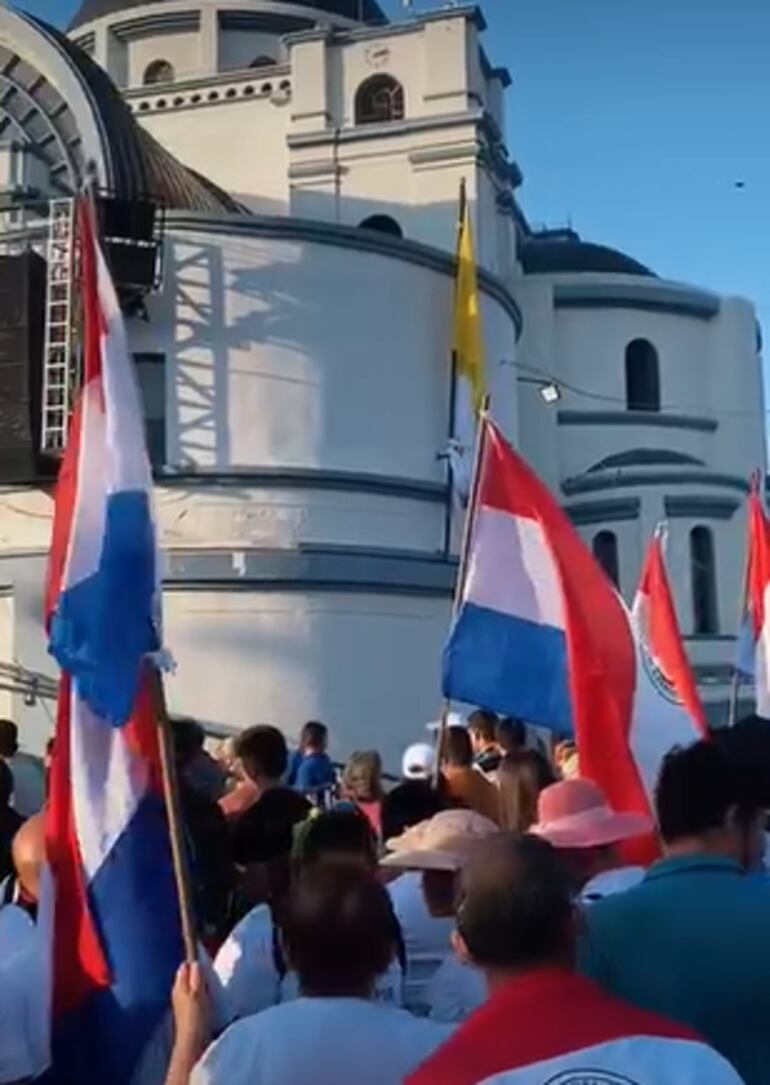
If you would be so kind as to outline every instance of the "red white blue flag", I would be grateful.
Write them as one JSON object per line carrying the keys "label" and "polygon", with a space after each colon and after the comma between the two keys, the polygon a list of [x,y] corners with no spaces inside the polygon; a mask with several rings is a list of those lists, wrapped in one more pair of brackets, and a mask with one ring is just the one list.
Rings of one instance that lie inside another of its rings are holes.
{"label": "red white blue flag", "polygon": [[739,655],[737,666],[740,671],[753,677],[754,682],[757,714],[765,718],[770,717],[770,527],[755,483],[750,494],[748,512],[748,543],[745,612],[739,639]]}
{"label": "red white blue flag", "polygon": [[492,992],[487,1002],[468,1018],[436,1053],[406,1079],[405,1085],[674,1085],[741,1085],[741,1079],[729,1064],[688,1029],[607,996],[591,980],[542,967]]}
{"label": "red white blue flag", "polygon": [[680,704],[690,717],[694,726],[703,738],[708,736],[708,726],[692,669],[685,650],[676,614],[675,606],[665,564],[663,549],[664,532],[659,528],[650,542],[633,605],[632,614],[637,636],[643,646],[651,666],[656,668],[660,680],[668,689],[670,697]]}
{"label": "red white blue flag", "polygon": [[182,957],[180,922],[160,775],[158,738],[149,688],[148,655],[158,649],[156,556],[149,470],[139,397],[117,296],[97,239],[93,206],[84,198],[78,209],[84,324],[84,380],[58,482],[47,594],[48,647],[62,669],[49,803],[46,818],[48,874],[41,910],[48,920],[51,949],[52,1048],[55,1080],[129,1085],[166,1014],[175,970]]}
{"label": "red white blue flag", "polygon": [[459,608],[444,654],[443,691],[448,698],[485,707],[525,719],[577,739],[581,775],[597,782],[615,810],[651,814],[651,794],[662,757],[673,745],[690,743],[700,736],[700,728],[667,681],[623,601],[544,485],[490,421],[484,431],[477,501],[474,507],[468,567]]}

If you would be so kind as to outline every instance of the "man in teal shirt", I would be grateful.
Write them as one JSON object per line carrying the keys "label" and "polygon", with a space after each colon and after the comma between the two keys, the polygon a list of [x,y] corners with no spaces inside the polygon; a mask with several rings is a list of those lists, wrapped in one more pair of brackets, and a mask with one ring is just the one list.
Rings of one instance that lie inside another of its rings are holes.
{"label": "man in teal shirt", "polygon": [[770,1080],[770,882],[746,876],[760,861],[764,844],[764,813],[744,774],[711,743],[702,742],[672,753],[664,760],[655,796],[657,817],[666,857],[651,867],[640,886],[595,904],[588,910],[580,954],[581,969],[612,993],[644,1009],[654,1011],[693,1028],[732,1063],[748,1085],[767,1085]]}

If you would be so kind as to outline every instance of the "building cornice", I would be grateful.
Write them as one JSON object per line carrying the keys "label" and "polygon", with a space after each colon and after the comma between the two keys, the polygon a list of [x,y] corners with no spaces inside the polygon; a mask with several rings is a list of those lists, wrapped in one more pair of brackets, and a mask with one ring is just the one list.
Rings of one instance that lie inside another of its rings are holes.
{"label": "building cornice", "polygon": [[200,11],[195,9],[153,13],[110,23],[109,32],[120,41],[126,42],[153,35],[186,32],[197,32],[200,28]]}
{"label": "building cornice", "polygon": [[[284,39],[287,45],[299,44],[316,41],[331,41],[336,42],[380,40],[386,37],[396,37],[409,35],[421,32],[423,26],[434,22],[455,19],[463,19],[472,22],[480,33],[487,29],[487,23],[480,8],[474,4],[449,8],[444,7],[433,11],[419,13],[407,21],[363,26],[353,25],[344,29],[322,26],[286,35]],[[506,69],[495,69],[495,74]]]}
{"label": "building cornice", "polygon": [[658,280],[650,279],[635,283],[608,282],[588,283],[566,283],[554,282],[553,289],[554,307],[558,309],[605,308],[624,308],[689,316],[697,319],[710,320],[720,313],[720,300],[718,296],[697,289],[676,284],[662,283]]}
{"label": "building cornice", "polygon": [[678,495],[664,497],[664,504],[665,514],[669,518],[730,520],[743,503],[737,499],[698,495]]}
{"label": "building cornice", "polygon": [[379,138],[386,138],[390,139],[428,131],[467,126],[475,128],[484,122],[484,109],[475,108],[462,112],[442,115],[406,118],[400,121],[392,121],[340,128],[328,127],[311,132],[289,134],[287,141],[288,146],[293,149],[312,147],[328,144],[340,144],[370,141]]}
{"label": "building cornice", "polygon": [[156,473],[155,481],[158,488],[215,487],[228,487],[262,489],[289,489],[343,491],[372,494],[422,502],[443,504],[446,500],[446,485],[440,482],[370,473],[309,468],[281,467],[245,468],[232,467],[225,470],[209,469],[182,470],[164,469]]}
{"label": "building cornice", "polygon": [[587,526],[615,522],[631,521],[639,519],[641,510],[641,500],[635,497],[601,500],[565,505],[565,511],[574,525],[579,526]]}
{"label": "building cornice", "polygon": [[562,426],[635,426],[655,428],[689,430],[697,432],[714,433],[718,427],[718,420],[709,417],[662,412],[623,410],[591,410],[563,409],[558,411],[557,418],[558,424]]}
{"label": "building cornice", "polygon": [[440,597],[449,600],[453,593],[457,567],[456,560],[417,551],[403,551],[361,546],[308,546],[297,549],[174,549],[165,551],[166,563],[164,586],[165,591],[241,590],[248,591],[328,591]]}
{"label": "building cornice", "polygon": [[[287,217],[227,214],[195,214],[171,211],[167,215],[167,229],[209,234],[218,233],[311,242],[357,251],[369,252],[427,268],[454,279],[456,275],[456,259],[454,255],[422,243],[334,223]],[[479,267],[478,280],[482,292],[497,301],[511,318],[515,326],[517,338],[521,335],[523,324],[521,311],[515,299],[503,281],[486,270]]]}
{"label": "building cornice", "polygon": [[694,470],[686,471],[663,470],[646,472],[640,471],[622,471],[614,472],[605,477],[594,475],[583,475],[566,478],[561,487],[566,496],[616,489],[674,485],[701,485],[731,489],[746,494],[749,490],[749,484],[745,478],[725,473]]}

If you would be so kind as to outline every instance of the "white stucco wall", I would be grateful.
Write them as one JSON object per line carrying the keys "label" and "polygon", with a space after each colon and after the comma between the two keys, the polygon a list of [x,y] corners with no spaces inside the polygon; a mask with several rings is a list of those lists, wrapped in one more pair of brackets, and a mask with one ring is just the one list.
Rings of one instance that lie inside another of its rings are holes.
{"label": "white stucco wall", "polygon": [[[288,77],[288,71],[254,72],[218,87],[207,84],[187,90],[184,95],[185,103],[197,96],[199,103],[174,108],[175,93],[163,93],[168,108],[162,110],[140,111],[143,96],[131,97],[139,122],[185,165],[202,173],[253,210],[269,214],[284,213],[288,208],[288,155],[285,137],[289,104],[286,100],[275,101],[262,93],[262,87],[268,83],[275,89]],[[255,93],[245,96],[249,86]],[[230,90],[236,98],[226,98]],[[210,95],[216,95],[216,101],[209,101]]]}
{"label": "white stucco wall", "polygon": [[128,87],[138,87],[143,85],[145,72],[148,66],[155,61],[162,60],[169,62],[173,67],[176,79],[182,79],[201,74],[205,71],[201,34],[197,31],[176,31],[137,38],[130,41],[127,46]]}
{"label": "white stucco wall", "polygon": [[[520,387],[520,432],[525,455],[569,508],[599,519],[578,529],[589,547],[600,530],[613,531],[618,541],[622,594],[632,600],[646,547],[657,522],[668,519],[667,565],[683,633],[694,664],[726,673],[734,658],[733,636],[738,624],[745,542],[745,500],[739,484],[766,461],[761,366],[757,357],[753,308],[740,300],[721,299],[716,313],[707,319],[676,311],[646,311],[642,300],[670,287],[659,280],[600,274],[528,276],[517,293],[524,312],[524,329],[519,354],[522,375],[551,374],[561,383],[562,399],[554,408],[544,406],[535,387]],[[662,411],[627,425],[624,348],[634,338],[647,338],[658,351]],[[694,624],[690,535],[695,527],[706,527],[712,534],[715,554],[719,635],[694,637]],[[640,305],[554,308],[553,287],[584,284],[612,291],[621,285],[637,294]],[[589,469],[609,456],[636,450],[684,454],[702,464],[636,464],[589,474]],[[568,425],[559,412],[597,412],[596,424]],[[569,494],[563,486],[570,481],[600,481],[602,486]],[[639,507],[636,516],[616,515],[609,507],[625,500]],[[726,695],[724,678],[705,687],[707,698]],[[684,501],[694,501],[700,508],[690,514],[668,513]],[[674,415],[703,421],[697,429],[678,424]],[[627,485],[631,472],[640,482]],[[671,426],[655,424],[670,419]]]}
{"label": "white stucco wall", "polygon": [[174,591],[165,595],[166,632],[179,668],[167,686],[171,709],[211,720],[225,720],[238,728],[261,722],[274,723],[295,737],[305,720],[318,717],[329,725],[332,756],[343,757],[354,748],[375,747],[381,751],[387,768],[397,771],[405,744],[425,738],[424,724],[437,716],[440,708],[439,649],[447,629],[450,603],[440,600],[343,593],[235,593]]}
{"label": "white stucco wall", "polygon": [[[384,254],[354,251],[341,245],[266,238],[255,234],[184,230],[169,224],[163,293],[150,301],[150,324],[133,323],[134,348],[162,350],[167,354],[169,387],[168,454],[170,465],[220,468],[253,466],[312,467],[378,473],[435,482],[444,477],[435,455],[443,448],[447,432],[452,275]],[[495,298],[482,296],[485,339],[490,360],[515,358],[514,321]],[[513,367],[489,366],[502,423],[515,440],[517,429],[516,385]]]}

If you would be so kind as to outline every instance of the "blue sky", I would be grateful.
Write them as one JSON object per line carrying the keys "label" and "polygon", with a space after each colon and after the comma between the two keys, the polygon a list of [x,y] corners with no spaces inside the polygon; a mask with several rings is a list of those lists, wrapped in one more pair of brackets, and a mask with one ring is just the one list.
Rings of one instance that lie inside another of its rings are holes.
{"label": "blue sky", "polygon": [[[770,321],[770,161],[768,148],[770,4],[764,0],[509,0],[482,1],[489,27],[484,44],[493,63],[507,65],[514,80],[508,96],[508,143],[526,178],[518,197],[533,224],[571,224],[586,237],[620,247],[664,275],[752,298],[765,322]],[[74,0],[25,0],[24,6],[53,21],[65,23],[75,6]],[[383,0],[392,15],[402,11],[400,0]],[[417,11],[439,6],[431,0],[413,0]]]}

